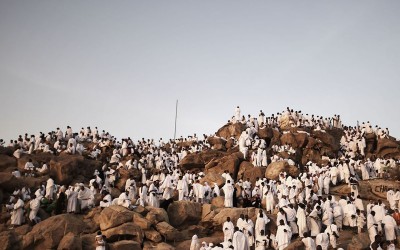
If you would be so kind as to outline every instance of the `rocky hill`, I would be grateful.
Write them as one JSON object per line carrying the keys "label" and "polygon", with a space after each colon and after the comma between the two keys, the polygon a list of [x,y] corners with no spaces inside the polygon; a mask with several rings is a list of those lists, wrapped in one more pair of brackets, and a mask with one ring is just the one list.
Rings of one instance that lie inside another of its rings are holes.
{"label": "rocky hill", "polygon": [[[102,210],[97,206],[85,214],[50,214],[44,207],[40,209],[39,214],[43,221],[33,226],[28,223],[14,229],[9,229],[10,215],[3,206],[0,221],[0,249],[94,249],[96,231],[101,230],[107,239],[110,249],[156,249],[161,250],[176,249],[187,250],[192,236],[196,234],[203,240],[217,244],[223,241],[222,225],[228,215],[235,222],[242,213],[254,219],[258,213],[256,208],[223,208],[223,197],[214,198],[210,205],[186,201],[178,201],[176,196],[175,201],[166,208],[137,207],[132,211],[120,206],[111,206]],[[274,155],[272,145],[289,145],[294,149],[294,153],[281,152],[277,154],[284,159],[289,159],[297,164],[291,166],[287,161],[269,162],[268,167],[254,167],[249,157],[245,158],[234,143],[246,128],[242,123],[228,123],[218,130],[215,135],[207,138],[211,148],[195,153],[190,153],[180,162],[179,167],[183,170],[190,170],[194,172],[203,172],[205,175],[201,182],[216,183],[220,187],[225,183],[221,175],[226,170],[233,174],[235,180],[249,180],[254,184],[257,178],[277,179],[280,172],[284,171],[296,178],[309,160],[321,166],[328,163],[325,157],[335,158],[339,157],[341,137],[344,133],[342,129],[328,129],[324,132],[303,128],[276,129],[267,127],[259,129],[257,135],[267,143],[267,155]],[[104,148],[101,158],[97,160],[89,158],[86,154],[80,155],[37,153],[22,156],[19,160],[12,156],[14,149],[1,147],[0,152],[0,201],[4,204],[16,188],[28,187],[34,189],[51,177],[60,185],[70,185],[81,182],[86,183],[91,179],[95,170],[101,169],[104,159],[111,156],[113,148]],[[372,135],[366,135],[366,158],[391,158],[400,159],[400,143],[393,138],[378,139]],[[380,199],[385,197],[385,186],[399,187],[398,167],[389,171],[391,181],[383,182],[379,180],[360,182],[361,189],[360,193],[363,199]],[[28,159],[32,159],[34,166],[42,162],[49,162],[49,171],[41,176],[15,178],[11,172],[17,168],[22,172]],[[113,198],[118,197],[130,175],[134,176],[138,182],[141,178],[140,171],[120,169],[120,177],[111,193]],[[359,239],[353,239],[349,236],[341,238],[340,246],[353,242],[353,249],[357,249],[356,244],[361,244]],[[337,195],[350,193],[345,184],[332,188],[332,192]],[[272,231],[276,230],[275,215],[271,215],[272,223],[268,224]],[[191,146],[194,142],[183,142],[177,145],[182,148]],[[122,158],[122,163],[139,156],[132,155]],[[96,206],[101,200],[100,195],[96,195]],[[85,143],[85,147],[91,147],[90,143]],[[171,145],[165,145],[166,150]]]}

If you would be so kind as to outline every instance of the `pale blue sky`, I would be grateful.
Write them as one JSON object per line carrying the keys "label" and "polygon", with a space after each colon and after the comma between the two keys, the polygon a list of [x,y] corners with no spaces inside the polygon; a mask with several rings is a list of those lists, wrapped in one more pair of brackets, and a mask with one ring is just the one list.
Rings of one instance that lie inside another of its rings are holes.
{"label": "pale blue sky", "polygon": [[305,1],[131,1],[28,1],[0,0],[0,11],[0,138],[7,139],[14,138],[23,133],[47,132],[59,126],[64,130],[70,124],[76,132],[82,126],[97,126],[119,137],[173,138],[175,102],[179,98],[178,135],[213,133],[230,118],[236,105],[240,105],[243,113],[257,115],[261,108],[268,115],[282,110],[287,106],[309,113],[326,116],[340,113],[345,124],[355,125],[357,120],[366,121],[389,128],[392,135],[399,137],[400,75],[400,1]]}

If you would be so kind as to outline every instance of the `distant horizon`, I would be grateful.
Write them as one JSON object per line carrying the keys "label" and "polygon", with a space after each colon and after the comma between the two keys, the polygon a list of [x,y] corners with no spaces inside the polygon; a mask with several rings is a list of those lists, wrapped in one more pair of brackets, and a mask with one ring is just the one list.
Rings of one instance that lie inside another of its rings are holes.
{"label": "distant horizon", "polygon": [[[79,126],[77,129],[70,125],[65,125],[64,127],[58,126],[53,129],[49,131],[38,131],[34,133],[28,133],[28,135],[35,135],[35,136],[41,132],[46,134],[52,131],[56,131],[57,127],[59,127],[65,135],[67,126],[71,126],[73,133],[79,133],[80,130],[89,126],[92,129],[98,126],[99,134],[104,130],[110,133],[110,135],[115,137],[119,141],[129,137],[135,141],[141,140],[142,138],[146,139],[152,139],[157,141],[162,138],[164,142],[171,140],[173,136],[170,138],[164,137],[133,137],[129,135],[117,135],[110,131],[105,128],[100,127],[97,125],[91,125]],[[198,138],[202,138],[204,134],[208,136],[213,134],[217,132],[221,128],[227,124],[229,119],[235,114],[232,111],[232,116],[227,119],[225,123],[221,124],[218,128],[216,128],[214,132],[209,133],[205,133],[200,131],[191,133],[184,135],[177,133],[176,139],[182,138],[188,138],[188,136],[192,136],[196,134]],[[7,144],[11,139],[15,140],[20,135],[24,136],[26,132],[22,133],[19,133],[15,138],[11,138],[5,139],[1,137],[0,138],[4,140]],[[342,127],[356,127],[358,124],[351,125],[347,124],[342,120]],[[300,111],[304,114],[314,115],[316,117],[322,115],[318,114],[308,113],[301,110],[297,110],[293,109],[293,111]],[[266,113],[263,109],[264,114],[269,117],[273,114],[281,113],[283,110],[272,113]],[[383,129],[386,129],[386,127],[379,126],[379,124],[375,124],[371,123],[372,126],[375,130],[375,125]],[[241,113],[247,118],[248,115],[251,115],[256,118],[258,117],[258,112],[257,115]],[[398,137],[392,134],[389,127],[390,136],[395,138],[397,140]],[[367,120],[363,121],[358,121],[360,126],[363,122],[367,122],[371,120]],[[321,116],[324,118],[331,118],[334,114],[331,116]],[[178,117],[179,115],[179,109],[178,111]],[[335,113],[339,116],[340,114]],[[179,122],[178,125],[179,127]]]}

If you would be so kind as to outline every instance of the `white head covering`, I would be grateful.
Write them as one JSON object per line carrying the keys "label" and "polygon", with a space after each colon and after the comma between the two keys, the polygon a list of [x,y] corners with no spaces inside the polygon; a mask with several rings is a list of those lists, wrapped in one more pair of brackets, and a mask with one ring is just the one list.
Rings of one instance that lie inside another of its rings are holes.
{"label": "white head covering", "polygon": [[190,249],[195,249],[197,245],[198,246],[199,245],[198,241],[198,237],[196,234],[192,236],[192,239]]}
{"label": "white head covering", "polygon": [[37,197],[41,196],[41,190],[39,189],[37,189],[35,193],[36,198]]}

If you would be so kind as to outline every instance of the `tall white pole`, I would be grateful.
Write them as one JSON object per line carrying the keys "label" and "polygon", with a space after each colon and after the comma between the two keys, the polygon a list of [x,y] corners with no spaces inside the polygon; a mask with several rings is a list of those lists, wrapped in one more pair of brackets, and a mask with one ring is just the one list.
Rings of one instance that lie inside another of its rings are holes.
{"label": "tall white pole", "polygon": [[174,142],[176,138],[176,132],[177,122],[177,118],[178,104],[178,100],[176,100],[176,109],[175,118],[175,122],[174,137]]}

